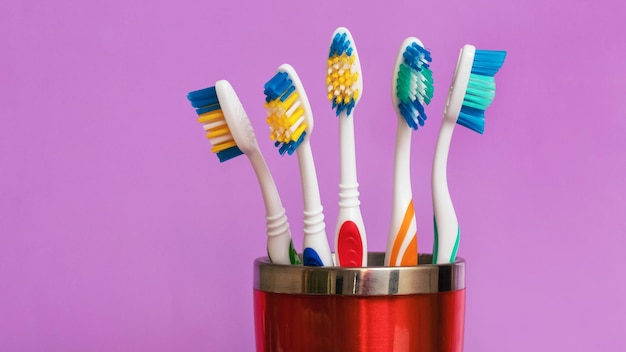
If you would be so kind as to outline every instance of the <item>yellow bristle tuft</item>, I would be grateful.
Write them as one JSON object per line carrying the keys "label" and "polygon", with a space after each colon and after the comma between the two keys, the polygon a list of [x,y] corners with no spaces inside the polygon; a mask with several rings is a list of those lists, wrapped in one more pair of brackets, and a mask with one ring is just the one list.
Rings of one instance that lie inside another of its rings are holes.
{"label": "yellow bristle tuft", "polygon": [[231,140],[220,144],[214,145],[211,150],[213,153],[217,153],[232,147],[236,146],[236,144],[234,140]]}
{"label": "yellow bristle tuft", "polygon": [[286,127],[288,128],[292,127],[303,114],[304,113],[304,109],[302,108],[298,108],[291,117],[286,118]]}
{"label": "yellow bristle tuft", "polygon": [[293,141],[297,141],[300,137],[307,127],[307,125],[306,123],[302,123],[293,133],[291,136],[291,140]]}
{"label": "yellow bristle tuft", "polygon": [[217,109],[200,115],[198,117],[198,122],[201,123],[205,123],[214,119],[219,118],[223,118],[223,114],[221,109]]}
{"label": "yellow bristle tuft", "polygon": [[207,138],[214,138],[223,135],[230,134],[230,131],[227,126],[223,127],[210,130],[208,132],[206,135]]}
{"label": "yellow bristle tuft", "polygon": [[290,95],[282,104],[285,109],[286,110],[293,105],[293,104],[299,96],[296,92],[294,92],[290,94]]}

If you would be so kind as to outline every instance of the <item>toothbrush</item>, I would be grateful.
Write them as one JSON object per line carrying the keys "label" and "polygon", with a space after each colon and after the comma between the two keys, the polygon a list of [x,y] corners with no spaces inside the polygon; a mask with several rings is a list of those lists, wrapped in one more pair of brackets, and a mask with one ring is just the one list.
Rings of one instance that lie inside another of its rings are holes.
{"label": "toothbrush", "polygon": [[259,148],[249,119],[239,99],[230,83],[224,79],[216,82],[215,86],[191,92],[187,96],[199,116],[198,122],[202,124],[212,145],[212,152],[216,153],[221,163],[245,153],[249,159],[259,181],[266,211],[267,243],[267,250],[270,261],[279,264],[302,264],[294,248],[287,218],[276,187],[272,177]]}
{"label": "toothbrush", "polygon": [[482,134],[484,130],[485,119],[484,112],[494,99],[496,86],[494,76],[503,64],[506,56],[506,51],[477,50],[473,45],[465,45],[460,52],[452,83],[450,87],[434,155],[432,175],[432,188],[435,236],[433,254],[433,264],[454,262],[458,249],[460,238],[460,230],[458,222],[450,196],[447,183],[447,160],[453,131],[456,123]]}
{"label": "toothbrush", "polygon": [[334,31],[331,42],[327,64],[327,75],[326,80],[328,96],[339,120],[340,148],[340,161],[339,210],[335,235],[336,265],[346,267],[354,267],[367,266],[367,247],[366,234],[360,208],[355,152],[354,133],[354,117],[353,110],[361,97],[363,86],[360,63],[354,41],[349,31],[343,27],[339,27]]}
{"label": "toothbrush", "polygon": [[432,98],[434,89],[431,69],[429,67],[432,60],[429,51],[425,49],[421,41],[414,37],[409,37],[402,42],[395,62],[392,83],[392,103],[397,116],[397,128],[394,167],[394,178],[392,212],[391,221],[384,265],[389,266],[413,266],[418,264],[418,252],[416,219],[413,205],[410,172],[410,152],[412,132],[422,126],[427,118],[423,106],[429,104]]}
{"label": "toothbrush", "polygon": [[277,73],[264,85],[264,92],[266,99],[265,107],[268,111],[267,123],[270,127],[270,138],[275,141],[275,145],[281,155],[287,154],[292,155],[295,149],[297,155],[300,171],[304,204],[304,233],[302,257],[304,266],[333,266],[333,260],[327,237],[315,166],[310,143],[311,134],[313,129],[313,117],[311,108],[302,84],[294,68],[288,64],[283,64],[277,69]]}

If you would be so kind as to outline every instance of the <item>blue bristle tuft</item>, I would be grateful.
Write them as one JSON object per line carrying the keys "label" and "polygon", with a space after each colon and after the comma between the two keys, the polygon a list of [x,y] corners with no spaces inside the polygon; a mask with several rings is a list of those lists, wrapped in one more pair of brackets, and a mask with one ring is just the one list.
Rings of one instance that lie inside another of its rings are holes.
{"label": "blue bristle tuft", "polygon": [[215,86],[210,87],[194,91],[188,93],[187,97],[191,104],[196,110],[196,114],[200,115],[204,113],[216,110],[220,108],[219,101],[216,92]]}
{"label": "blue bristle tuft", "polygon": [[416,43],[412,43],[412,45],[408,46],[403,54],[405,64],[419,72],[420,71],[426,68],[429,68],[430,64],[429,64],[432,60],[431,53],[427,50]]}
{"label": "blue bristle tuft", "polygon": [[217,153],[216,153],[218,157],[220,162],[224,162],[231,159],[243,154],[243,152],[236,146],[234,146],[219,152]]}
{"label": "blue bristle tuft", "polygon": [[283,143],[277,142],[274,143],[274,146],[279,148],[278,150],[280,155],[284,155],[286,152],[288,155],[292,155],[300,145],[303,141],[306,135],[306,131],[304,131],[298,140],[287,143]]}
{"label": "blue bristle tuft", "polygon": [[[293,85],[286,72],[279,72],[270,79],[264,86],[264,93],[266,96],[266,102],[269,102],[283,96],[280,101],[284,101],[295,88]],[[287,94],[284,93],[287,91]]]}
{"label": "blue bristle tuft", "polygon": [[337,104],[334,100],[332,103],[332,107],[336,112],[336,116],[339,116],[344,110],[348,116],[350,115],[355,106],[355,102],[353,99],[350,103],[346,104]]}
{"label": "blue bristle tuft", "polygon": [[486,111],[466,106],[462,106],[461,111],[458,118],[457,123],[478,133],[483,134],[485,126],[485,112]]}
{"label": "blue bristle tuft", "polygon": [[193,107],[196,108],[214,104],[218,104],[218,100],[215,88],[214,86],[194,91],[188,93],[187,97]]}
{"label": "blue bristle tuft", "polygon": [[352,50],[351,44],[349,40],[347,40],[347,33],[337,33],[333,39],[333,41],[331,44],[329,52],[329,59],[335,55],[340,55],[345,53],[349,56],[353,55],[352,54]]}
{"label": "blue bristle tuft", "polygon": [[475,53],[474,60],[471,73],[478,74],[486,76],[494,76],[502,66],[505,60],[506,56],[506,51],[482,50],[476,50]]}
{"label": "blue bristle tuft", "polygon": [[401,114],[410,127],[415,130],[424,125],[427,118],[425,113],[424,108],[420,102],[416,100],[416,101],[405,103],[401,102],[398,106]]}

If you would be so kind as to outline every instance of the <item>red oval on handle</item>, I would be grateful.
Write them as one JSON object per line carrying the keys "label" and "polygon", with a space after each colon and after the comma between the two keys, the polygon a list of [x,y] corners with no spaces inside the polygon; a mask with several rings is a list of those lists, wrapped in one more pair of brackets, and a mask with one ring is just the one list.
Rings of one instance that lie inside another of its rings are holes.
{"label": "red oval on handle", "polygon": [[343,267],[361,267],[363,262],[363,246],[360,232],[357,225],[351,221],[345,221],[342,225],[339,231],[337,245],[337,265]]}

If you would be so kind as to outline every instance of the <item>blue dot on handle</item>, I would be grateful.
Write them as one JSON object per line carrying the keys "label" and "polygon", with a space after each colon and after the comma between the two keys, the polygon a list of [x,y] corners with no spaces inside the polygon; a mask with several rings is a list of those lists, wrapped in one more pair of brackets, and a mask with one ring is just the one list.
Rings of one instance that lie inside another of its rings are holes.
{"label": "blue dot on handle", "polygon": [[318,267],[323,266],[323,263],[319,256],[315,250],[311,248],[305,248],[303,252],[303,264],[306,266],[314,266]]}

